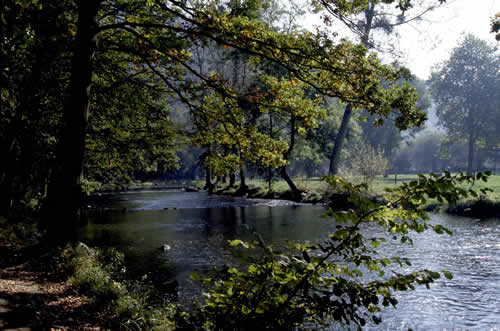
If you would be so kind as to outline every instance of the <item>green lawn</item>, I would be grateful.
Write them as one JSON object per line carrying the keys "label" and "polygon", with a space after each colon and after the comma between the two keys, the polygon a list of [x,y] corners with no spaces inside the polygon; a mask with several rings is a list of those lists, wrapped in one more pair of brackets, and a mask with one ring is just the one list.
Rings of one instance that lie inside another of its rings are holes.
{"label": "green lawn", "polygon": [[[488,198],[495,201],[500,201],[500,175],[492,175],[487,182],[479,181],[475,182],[472,188],[478,191],[484,188],[490,188],[493,192],[488,192]],[[387,187],[394,187],[398,184],[395,183],[395,175],[390,175],[387,177],[380,176],[376,178],[372,184],[371,189],[376,193],[383,192],[383,189]],[[400,184],[403,182],[405,182],[413,180],[418,179],[418,175],[408,174],[397,175],[397,183]],[[468,188],[471,186],[464,186],[464,188]]]}

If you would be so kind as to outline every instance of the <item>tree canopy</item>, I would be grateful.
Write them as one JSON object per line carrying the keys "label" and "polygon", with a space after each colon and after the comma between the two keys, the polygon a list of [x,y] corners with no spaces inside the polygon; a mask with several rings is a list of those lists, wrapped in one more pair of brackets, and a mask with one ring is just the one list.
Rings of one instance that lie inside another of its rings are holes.
{"label": "tree canopy", "polygon": [[[9,0],[1,3],[0,28],[0,149],[4,162],[0,163],[0,213],[7,216],[14,201],[39,197],[43,204],[42,216],[52,243],[66,242],[75,228],[82,196],[84,179],[111,182],[128,181],[137,170],[143,173],[163,171],[177,167],[177,148],[186,140],[203,149],[203,163],[216,175],[232,174],[249,163],[279,170],[284,178],[293,153],[301,158],[312,151],[331,152],[331,144],[320,142],[308,149],[303,146],[305,139],[320,140],[330,137],[321,129],[339,126],[339,118],[327,113],[345,107],[351,111],[362,109],[379,125],[389,117],[400,130],[419,125],[425,120],[409,69],[383,64],[370,49],[369,37],[360,44],[329,34],[296,29],[291,22],[284,30],[264,21],[262,11],[277,4],[262,0],[235,1],[119,0],[33,1]],[[365,224],[376,225],[402,243],[410,241],[409,231],[420,233],[429,228],[440,234],[447,231],[441,226],[431,226],[421,205],[429,199],[454,202],[475,192],[455,186],[487,178],[482,174],[468,176],[445,173],[441,176],[430,175],[389,191],[387,203],[377,203],[363,196],[368,185],[354,185],[334,176],[325,178],[331,188],[346,195],[353,208],[336,213],[326,212],[336,220],[336,231],[321,245],[293,244],[283,255],[259,240],[250,244],[235,239],[230,246],[261,247],[264,254],[247,257],[246,272],[230,267],[218,280],[206,279],[211,289],[204,304],[191,315],[182,313],[182,322],[194,327],[243,329],[253,327],[294,328],[307,321],[362,326],[370,319],[376,324],[381,306],[397,305],[393,292],[430,284],[441,275],[428,269],[386,277],[382,269],[390,264],[401,266],[410,262],[397,256],[378,258],[376,249],[386,238],[364,238],[360,228]],[[433,92],[440,107],[437,114],[450,133],[469,138],[471,170],[474,145],[482,140],[498,142],[498,133],[485,124],[498,120],[498,59],[493,48],[469,35],[433,78]],[[313,0],[309,3],[325,17],[345,19],[381,4],[405,13],[416,2],[408,0],[353,1]],[[195,52],[214,48],[233,61],[232,80],[217,65],[204,71],[203,59],[193,60]],[[239,76],[242,62],[256,74],[243,83]],[[189,130],[173,120],[182,112],[189,114]],[[362,279],[365,268],[379,276],[373,280]],[[382,16],[375,26],[390,28],[391,24]],[[452,277],[447,271],[441,271],[446,278]]]}
{"label": "tree canopy", "polygon": [[468,155],[467,170],[469,174],[476,170],[475,159],[475,153],[478,143],[498,145],[498,131],[495,124],[498,118],[500,91],[498,87],[500,76],[499,72],[500,64],[500,59],[497,52],[497,48],[472,35],[466,35],[453,50],[449,59],[442,64],[440,69],[432,74],[431,80],[433,97],[437,107],[437,115],[441,125],[447,129],[447,133],[451,139],[456,141],[465,140],[468,144]]}
{"label": "tree canopy", "polygon": [[[194,3],[173,1],[77,1],[72,9],[73,22],[69,24],[69,34],[75,36],[68,41],[72,59],[68,69],[69,76],[60,132],[57,136],[56,168],[48,192],[48,206],[67,200],[68,215],[76,209],[80,190],[80,178],[84,160],[85,136],[91,96],[88,92],[96,73],[96,57],[122,56],[130,72],[145,72],[135,77],[150,77],[152,84],[170,93],[200,118],[204,118],[213,132],[208,136],[201,134],[199,139],[202,144],[214,139],[238,150],[240,154],[220,158],[208,157],[208,164],[215,169],[224,169],[240,159],[257,158],[266,165],[283,166],[286,142],[274,140],[251,127],[245,127],[243,110],[238,103],[238,92],[216,72],[201,74],[192,67],[189,45],[212,42],[224,47],[239,50],[247,54],[254,65],[266,60],[288,71],[289,78],[284,81],[270,79],[266,82],[270,87],[266,94],[247,99],[247,108],[258,107],[263,113],[272,109],[291,113],[304,122],[304,128],[313,125],[318,112],[301,94],[300,89],[309,88],[321,95],[337,98],[354,109],[360,108],[382,117],[396,112],[395,123],[401,129],[423,122],[425,116],[415,105],[417,96],[412,85],[400,81],[410,78],[408,70],[382,65],[375,55],[369,54],[364,46],[305,31],[293,31],[282,33],[271,29],[261,21],[243,12],[244,8],[233,8],[213,2]],[[358,4],[330,3],[343,12],[361,10],[368,3],[364,1]],[[227,166],[222,166],[213,160],[222,160]],[[77,27],[75,33],[71,26]]]}

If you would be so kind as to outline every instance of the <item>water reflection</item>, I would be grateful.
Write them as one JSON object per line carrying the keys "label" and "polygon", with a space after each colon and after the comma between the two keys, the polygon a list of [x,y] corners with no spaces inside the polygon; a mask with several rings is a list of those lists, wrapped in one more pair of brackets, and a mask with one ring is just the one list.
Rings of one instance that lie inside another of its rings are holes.
{"label": "water reflection", "polygon": [[[93,245],[104,245],[117,247],[126,252],[129,264],[138,273],[153,272],[179,281],[181,290],[189,292],[192,287],[188,275],[193,271],[204,273],[212,266],[225,264],[232,259],[226,240],[237,238],[250,239],[250,228],[258,231],[266,242],[278,245],[288,241],[320,241],[334,230],[334,221],[318,217],[324,212],[323,207],[306,205],[292,205],[288,202],[210,197],[202,193],[172,192],[133,193],[113,196],[109,207],[114,209],[89,218],[88,225],[80,229],[80,237]],[[410,258],[414,266],[405,268],[405,271],[426,268],[437,271],[445,269],[455,274],[452,280],[440,279],[427,290],[421,287],[412,292],[398,294],[399,303],[397,311],[388,307],[383,313],[384,323],[380,326],[369,326],[371,330],[412,328],[416,330],[442,329],[483,329],[500,328],[500,243],[500,227],[497,220],[482,221],[432,214],[431,223],[441,224],[453,231],[453,236],[441,235],[428,231],[423,235],[414,236],[414,247],[390,241],[379,249],[380,254],[388,256],[404,256]],[[376,227],[368,226],[362,230],[368,236],[380,235]],[[159,248],[166,244],[172,246],[172,250],[165,252]]]}

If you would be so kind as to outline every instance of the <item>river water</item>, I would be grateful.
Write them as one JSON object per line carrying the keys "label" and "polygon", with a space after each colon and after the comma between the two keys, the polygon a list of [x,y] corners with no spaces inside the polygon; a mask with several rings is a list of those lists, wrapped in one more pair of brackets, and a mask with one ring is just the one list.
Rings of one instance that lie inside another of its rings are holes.
{"label": "river water", "polygon": [[[335,224],[331,219],[319,217],[326,211],[320,206],[295,204],[287,201],[218,197],[196,192],[144,191],[109,195],[109,210],[90,216],[87,225],[80,228],[79,238],[91,245],[116,247],[126,253],[128,267],[136,274],[149,273],[154,278],[178,280],[180,294],[193,294],[198,287],[189,278],[190,272],[205,273],[215,265],[222,266],[233,259],[226,240],[238,238],[249,239],[252,228],[259,232],[267,243],[279,245],[289,241],[306,241],[319,242],[335,229]],[[424,268],[439,271],[445,269],[453,273],[453,280],[439,279],[429,288],[419,287],[414,291],[399,293],[397,309],[387,308],[382,312],[383,324],[366,329],[381,330],[480,330],[500,330],[500,219],[480,220],[431,213],[431,223],[443,225],[453,232],[452,236],[436,234],[430,231],[414,236],[414,246],[389,241],[378,251],[382,255],[408,257],[414,264],[405,271]],[[377,227],[363,229],[365,235],[375,234]],[[163,250],[163,245],[169,245],[171,249]]]}

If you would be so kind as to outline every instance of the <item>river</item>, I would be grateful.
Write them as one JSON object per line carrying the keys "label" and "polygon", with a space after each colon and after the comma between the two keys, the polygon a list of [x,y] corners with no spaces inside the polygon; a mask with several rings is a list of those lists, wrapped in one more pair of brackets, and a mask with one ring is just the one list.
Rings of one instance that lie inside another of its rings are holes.
{"label": "river", "polygon": [[[226,240],[238,238],[250,238],[250,229],[257,230],[268,244],[279,245],[289,241],[320,241],[333,231],[335,224],[331,219],[319,217],[325,212],[322,206],[296,204],[288,201],[251,199],[210,196],[204,193],[192,192],[144,191],[108,195],[110,210],[89,216],[88,224],[80,228],[79,235],[81,240],[91,245],[116,247],[126,253],[128,267],[136,274],[149,273],[154,277],[160,275],[162,279],[174,279],[178,281],[181,295],[194,295],[198,286],[188,277],[191,272],[203,274],[215,265],[222,265],[233,259]],[[383,325],[367,327],[374,330],[476,330],[500,330],[500,219],[480,220],[431,213],[431,223],[443,225],[452,231],[453,235],[438,235],[431,231],[414,236],[414,246],[403,245],[389,241],[379,251],[382,255],[387,254],[410,258],[414,269],[426,268],[437,271],[445,269],[453,273],[454,278],[450,280],[443,278],[432,284],[430,290],[418,286],[415,291],[397,293],[399,302],[397,309],[387,308],[382,311]],[[368,227],[363,230],[367,236],[377,231],[377,227]],[[168,245],[170,249],[162,250],[163,245]]]}

